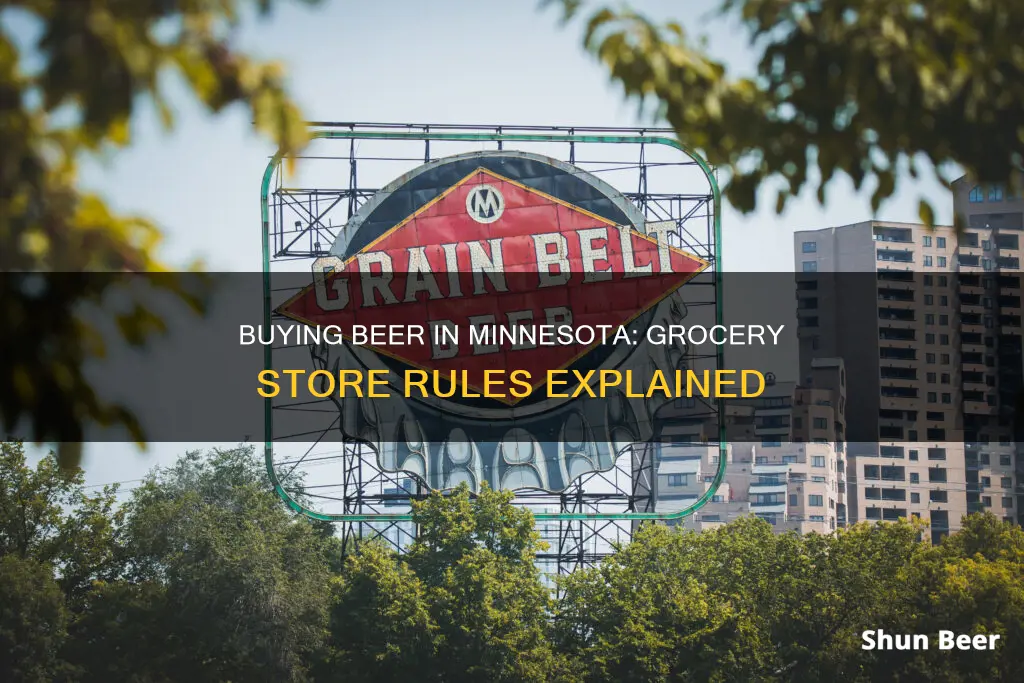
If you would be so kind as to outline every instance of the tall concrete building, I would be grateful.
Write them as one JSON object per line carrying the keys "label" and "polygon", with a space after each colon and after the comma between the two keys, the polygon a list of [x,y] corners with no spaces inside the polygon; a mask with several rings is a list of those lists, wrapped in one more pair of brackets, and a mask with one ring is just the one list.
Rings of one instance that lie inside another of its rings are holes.
{"label": "tall concrete building", "polygon": [[[999,238],[999,229],[1021,229],[1021,212],[1015,220],[978,201],[964,233],[947,226],[929,230],[923,225],[874,221],[795,234],[798,323],[802,375],[808,372],[815,357],[842,357],[849,373],[847,421],[861,438],[848,444],[847,491],[849,521],[919,517],[928,522],[933,541],[958,528],[965,512],[987,509],[1004,518],[1016,518],[1013,428],[1013,401],[1020,387],[1020,297],[1009,281],[1019,282],[1019,257],[1017,236]],[[958,187],[957,210],[969,204],[974,188]]]}
{"label": "tall concrete building", "polygon": [[[763,392],[758,397],[728,401],[726,465],[725,479],[710,503],[681,523],[688,528],[705,531],[751,513],[769,522],[778,532],[789,531],[829,533],[846,522],[846,493],[844,449],[846,372],[841,359],[820,359],[814,363],[805,386],[792,382],[775,382],[771,375]],[[719,460],[718,433],[705,419],[687,420],[685,405],[665,417],[670,424],[661,433],[656,455],[655,505],[658,512],[681,509],[693,503],[712,484]]]}
{"label": "tall concrete building", "polygon": [[1024,196],[1010,197],[1003,187],[978,185],[962,177],[953,184],[954,207],[962,223],[957,256],[961,292],[959,297],[963,344],[964,416],[967,502],[969,511],[984,510],[1024,523],[1021,469],[1024,458],[1017,458],[1015,440],[1015,414],[1024,407],[1020,399],[1024,374],[1022,366],[1021,236],[1024,231]]}

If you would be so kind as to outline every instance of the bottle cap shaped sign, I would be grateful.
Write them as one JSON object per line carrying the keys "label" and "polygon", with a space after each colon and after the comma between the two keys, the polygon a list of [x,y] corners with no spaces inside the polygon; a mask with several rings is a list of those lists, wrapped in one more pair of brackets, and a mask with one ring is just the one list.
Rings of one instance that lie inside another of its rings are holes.
{"label": "bottle cap shaped sign", "polygon": [[[641,385],[657,370],[672,374],[684,364],[685,347],[649,344],[643,332],[651,325],[679,324],[686,313],[679,288],[708,267],[709,263],[668,243],[676,222],[648,223],[630,201],[607,183],[571,164],[519,151],[488,151],[445,158],[421,166],[384,187],[354,215],[326,256],[314,264],[314,282],[277,308],[278,314],[307,325],[336,326],[350,343],[312,346],[313,367],[336,373],[339,369],[388,370],[392,378],[420,369],[431,392],[406,396],[398,384],[391,398],[332,397],[344,435],[375,448],[382,470],[410,472],[435,489],[449,489],[465,481],[475,491],[485,480],[491,488],[560,491],[583,473],[610,469],[620,451],[654,436],[654,413],[667,400],[664,396],[638,397],[624,386],[608,387],[603,396],[575,395],[573,378],[607,369],[629,372]],[[410,338],[356,338],[356,330],[381,329],[418,326],[427,331],[421,342]],[[496,391],[489,379],[494,370],[521,371],[531,391]],[[556,394],[544,389],[548,372],[566,370],[568,384]],[[613,339],[620,328],[629,338]]]}

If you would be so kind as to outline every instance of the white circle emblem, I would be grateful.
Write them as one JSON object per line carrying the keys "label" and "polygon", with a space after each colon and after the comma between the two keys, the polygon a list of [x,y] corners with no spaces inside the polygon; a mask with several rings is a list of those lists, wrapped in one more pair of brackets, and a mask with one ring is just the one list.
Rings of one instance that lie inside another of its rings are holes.
{"label": "white circle emblem", "polygon": [[488,184],[482,184],[473,187],[466,198],[466,209],[470,217],[478,223],[487,224],[497,221],[503,213],[505,207],[504,198],[497,188]]}

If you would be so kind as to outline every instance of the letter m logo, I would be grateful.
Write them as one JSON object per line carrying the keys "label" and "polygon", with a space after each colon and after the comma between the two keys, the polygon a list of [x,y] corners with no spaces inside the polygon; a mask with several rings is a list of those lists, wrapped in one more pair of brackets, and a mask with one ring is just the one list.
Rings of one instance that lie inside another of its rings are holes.
{"label": "letter m logo", "polygon": [[492,223],[500,218],[505,208],[504,198],[497,188],[488,184],[481,184],[473,188],[469,193],[466,200],[466,206],[467,212],[474,221],[481,223]]}

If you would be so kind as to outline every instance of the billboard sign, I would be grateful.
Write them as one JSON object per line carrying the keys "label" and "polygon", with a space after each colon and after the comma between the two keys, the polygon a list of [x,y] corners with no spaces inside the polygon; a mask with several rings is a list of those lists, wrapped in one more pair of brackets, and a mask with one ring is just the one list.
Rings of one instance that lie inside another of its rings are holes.
{"label": "billboard sign", "polygon": [[[314,262],[313,283],[278,307],[278,314],[307,325],[339,330],[346,343],[311,345],[313,366],[335,373],[351,370],[419,371],[423,392],[386,399],[334,397],[344,435],[373,447],[383,470],[411,472],[433,489],[446,489],[466,481],[474,490],[486,481],[493,488],[559,491],[583,473],[612,468],[616,456],[631,444],[652,438],[659,399],[635,396],[623,387],[610,387],[604,396],[591,396],[571,381],[611,367],[649,377],[655,368],[671,374],[685,362],[683,347],[650,344],[642,332],[652,324],[678,324],[685,314],[678,289],[710,264],[670,243],[676,222],[649,222],[623,194],[575,165],[519,151],[486,151],[439,159],[409,172],[382,189],[353,216],[327,255]],[[566,392],[534,391],[551,371],[566,373]]]}

